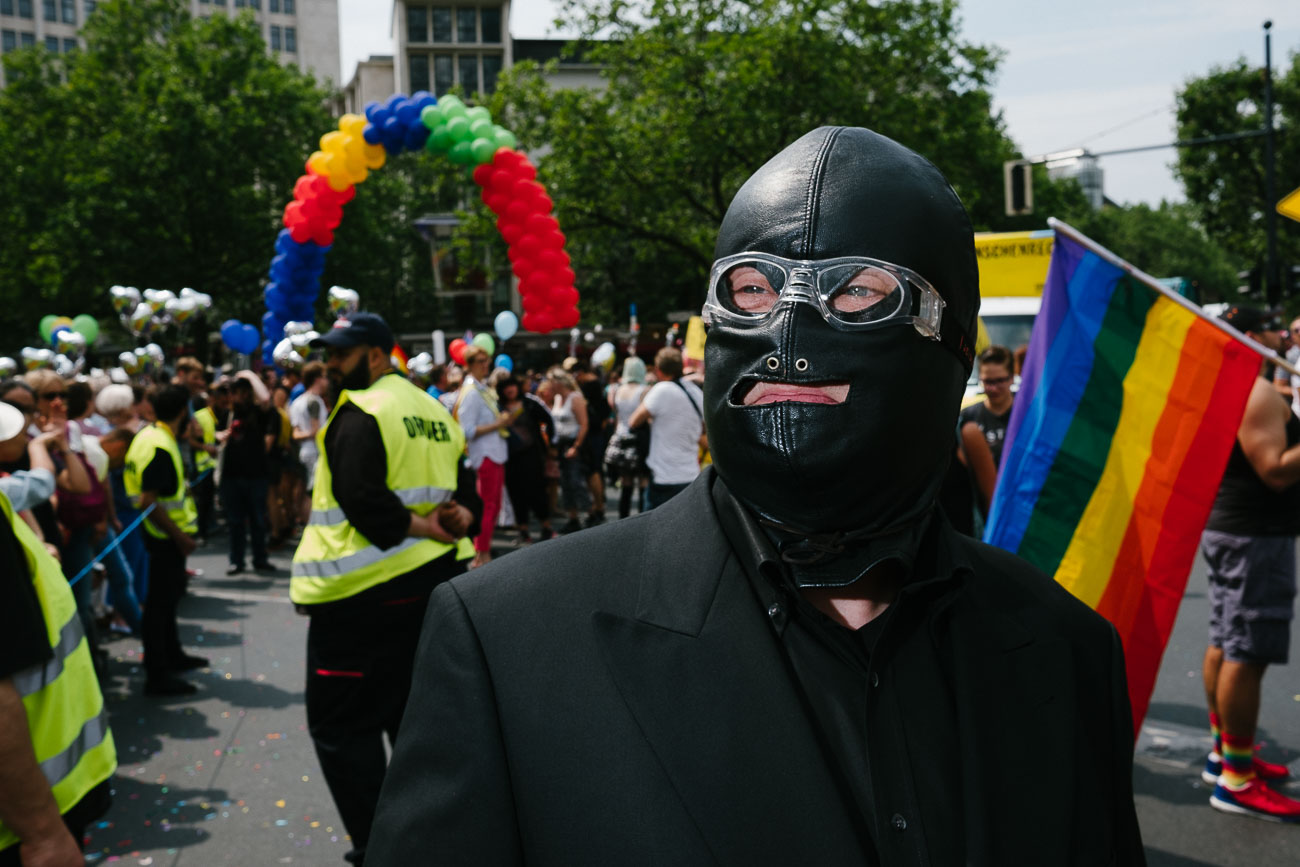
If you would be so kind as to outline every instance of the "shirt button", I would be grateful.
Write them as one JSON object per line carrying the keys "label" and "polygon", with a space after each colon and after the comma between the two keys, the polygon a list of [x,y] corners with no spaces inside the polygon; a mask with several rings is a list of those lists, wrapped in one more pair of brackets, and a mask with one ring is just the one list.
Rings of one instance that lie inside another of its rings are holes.
{"label": "shirt button", "polygon": [[896,813],[892,816],[891,823],[893,829],[900,832],[905,830],[907,826],[907,823],[905,819],[901,814]]}
{"label": "shirt button", "polygon": [[781,617],[784,613],[782,605],[779,603],[773,603],[767,610],[768,616],[775,619]]}
{"label": "shirt button", "polygon": [[879,687],[879,677],[877,672],[873,671],[870,676],[870,682],[872,687]]}

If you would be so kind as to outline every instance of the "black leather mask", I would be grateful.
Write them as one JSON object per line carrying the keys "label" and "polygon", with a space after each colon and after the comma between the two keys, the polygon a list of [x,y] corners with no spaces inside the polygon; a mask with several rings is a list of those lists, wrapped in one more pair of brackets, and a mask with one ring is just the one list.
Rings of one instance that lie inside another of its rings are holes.
{"label": "black leather mask", "polygon": [[[917,154],[866,129],[821,128],[802,137],[758,170],[736,194],[720,229],[715,258],[753,251],[805,261],[862,255],[912,269],[931,283],[945,302],[946,331],[958,333],[961,352],[921,335],[911,324],[901,323],[866,332],[834,329],[812,303],[784,304],[762,323],[742,326],[723,322],[710,328],[706,350],[705,411],[715,469],[735,495],[761,516],[818,542],[841,537],[859,549],[894,545],[900,536],[918,538],[953,449],[955,421],[969,366],[978,301],[978,280],[971,227],[963,206],[937,169]],[[788,401],[754,406],[743,406],[744,394],[755,380],[801,384],[849,383],[845,401],[832,405]]]}

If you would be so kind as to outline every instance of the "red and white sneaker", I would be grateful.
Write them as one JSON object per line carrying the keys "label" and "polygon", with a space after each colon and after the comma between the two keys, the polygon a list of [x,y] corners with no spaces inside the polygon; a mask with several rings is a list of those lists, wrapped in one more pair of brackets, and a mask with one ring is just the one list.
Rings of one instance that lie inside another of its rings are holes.
{"label": "red and white sneaker", "polygon": [[1268,821],[1287,823],[1300,823],[1300,802],[1277,793],[1257,777],[1238,789],[1233,789],[1221,783],[1216,784],[1214,791],[1210,798],[1210,805],[1220,811],[1250,816]]}
{"label": "red and white sneaker", "polygon": [[[1256,754],[1253,758],[1253,768],[1257,777],[1267,782],[1284,780],[1290,777],[1289,768],[1285,765],[1268,762],[1261,759]],[[1222,759],[1220,754],[1212,750],[1207,757],[1206,765],[1202,773],[1202,780],[1210,785],[1215,785],[1222,771]]]}

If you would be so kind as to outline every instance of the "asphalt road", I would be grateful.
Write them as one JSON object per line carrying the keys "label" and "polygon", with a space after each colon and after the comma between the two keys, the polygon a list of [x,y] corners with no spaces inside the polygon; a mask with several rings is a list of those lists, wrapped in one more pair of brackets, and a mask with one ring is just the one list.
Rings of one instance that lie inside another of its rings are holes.
{"label": "asphalt road", "polygon": [[[90,830],[89,864],[116,862],[134,865],[340,865],[349,845],[323,780],[305,724],[303,685],[306,623],[288,602],[288,575],[226,577],[224,550],[215,545],[191,558],[191,565],[204,570],[181,605],[181,637],[188,651],[208,656],[212,667],[192,674],[200,692],[185,699],[144,698],[139,642],[126,637],[109,641],[111,681],[106,692],[120,761],[112,810]],[[1210,741],[1200,678],[1207,609],[1203,565],[1195,566],[1137,747],[1134,780],[1139,817],[1151,867],[1291,867],[1300,862],[1300,828],[1222,814],[1208,807],[1209,789],[1199,776]],[[1272,669],[1266,678],[1260,733],[1266,758],[1286,762],[1300,776],[1300,678],[1294,665]],[[286,566],[292,549],[272,553],[272,561]],[[1283,790],[1300,799],[1300,783]]]}

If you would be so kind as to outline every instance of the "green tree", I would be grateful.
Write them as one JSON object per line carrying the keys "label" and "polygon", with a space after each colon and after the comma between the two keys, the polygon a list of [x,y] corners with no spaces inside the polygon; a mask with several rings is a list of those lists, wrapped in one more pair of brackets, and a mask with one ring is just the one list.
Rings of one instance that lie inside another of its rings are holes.
{"label": "green tree", "polygon": [[[1178,149],[1177,171],[1193,211],[1208,237],[1246,267],[1264,263],[1266,250],[1266,212],[1276,207],[1266,194],[1263,138],[1254,138]],[[1206,76],[1189,80],[1177,97],[1177,127],[1179,140],[1255,130],[1264,128],[1264,86],[1262,70],[1241,59],[1229,66],[1213,68]],[[1275,123],[1282,132],[1276,136],[1276,199],[1300,185],[1300,82],[1300,55],[1292,55],[1290,62],[1274,80]],[[1279,260],[1300,263],[1300,225],[1278,217]]]}
{"label": "green tree", "polygon": [[574,48],[602,70],[605,89],[552,89],[538,67],[522,63],[504,77],[493,106],[503,109],[521,141],[547,143],[539,174],[553,194],[579,278],[588,318],[625,317],[628,301],[638,302],[643,318],[662,318],[667,311],[698,308],[718,226],[736,189],[756,168],[804,132],[823,124],[861,125],[875,129],[923,153],[944,171],[965,203],[977,228],[1004,229],[1001,162],[1017,155],[988,92],[998,58],[998,50],[961,39],[955,0],[885,0],[873,4],[822,0],[793,4],[779,0],[648,0],[569,3],[564,24],[583,35]]}
{"label": "green tree", "polygon": [[58,58],[40,48],[5,56],[9,86],[0,93],[0,161],[16,168],[0,179],[0,291],[9,336],[30,338],[42,313],[112,315],[106,288],[114,283],[173,288],[192,286],[213,295],[222,313],[257,322],[262,282],[271,253],[274,219],[287,201],[315,136],[330,127],[325,92],[308,76],[268,55],[252,16],[192,18],[184,0],[111,0],[100,5],[84,27],[85,49]]}

